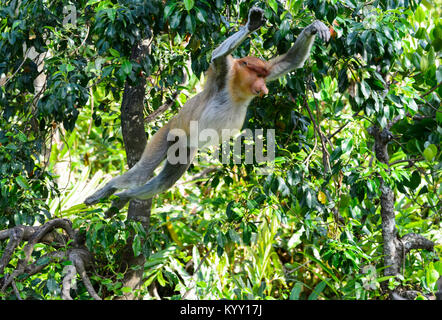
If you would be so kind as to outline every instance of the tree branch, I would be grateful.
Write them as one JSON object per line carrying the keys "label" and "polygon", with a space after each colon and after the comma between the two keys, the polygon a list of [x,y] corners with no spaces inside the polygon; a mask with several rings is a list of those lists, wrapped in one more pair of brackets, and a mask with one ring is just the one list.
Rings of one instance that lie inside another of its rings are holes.
{"label": "tree branch", "polygon": [[179,93],[178,89],[169,99],[167,99],[166,103],[165,103],[157,109],[148,115],[144,120],[145,124],[149,123],[165,112],[167,110],[173,105]]}
{"label": "tree branch", "polygon": [[413,233],[411,233],[404,235],[401,239],[402,244],[403,242],[405,253],[407,253],[413,249],[422,249],[432,251],[435,245],[433,241],[427,239],[421,235]]}

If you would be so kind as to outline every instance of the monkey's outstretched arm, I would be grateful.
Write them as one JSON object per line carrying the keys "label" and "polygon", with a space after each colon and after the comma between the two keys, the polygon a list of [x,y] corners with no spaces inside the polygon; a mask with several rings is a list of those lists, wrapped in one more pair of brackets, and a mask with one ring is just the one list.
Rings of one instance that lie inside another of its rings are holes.
{"label": "monkey's outstretched arm", "polygon": [[185,163],[171,164],[167,159],[165,165],[162,171],[154,178],[148,181],[145,185],[138,187],[126,190],[122,192],[115,194],[116,196],[120,197],[120,201],[128,200],[134,198],[144,200],[149,199],[159,193],[163,192],[173,186],[178,179],[184,174],[190,165],[197,151],[197,148],[191,148],[187,147],[187,158]]}
{"label": "monkey's outstretched arm", "polygon": [[256,7],[252,7],[249,12],[248,22],[245,26],[241,27],[239,31],[234,34],[221,43],[221,45],[214,50],[212,54],[212,62],[213,62],[221,58],[224,58],[236,49],[247,37],[251,33],[256,30],[260,27],[265,23],[264,12],[262,9]]}
{"label": "monkey's outstretched arm", "polygon": [[294,45],[290,48],[288,52],[271,60],[268,63],[270,72],[265,81],[272,81],[282,76],[295,69],[303,66],[310,53],[316,34],[324,41],[328,41],[330,38],[330,32],[328,27],[322,22],[317,20],[305,28],[298,37]]}
{"label": "monkey's outstretched arm", "polygon": [[215,67],[216,73],[220,75],[227,75],[227,62],[226,57],[234,51],[247,37],[251,33],[259,28],[265,23],[264,12],[262,9],[256,7],[252,7],[249,12],[248,21],[246,25],[240,28],[241,29],[222,42],[220,46],[215,49],[212,53],[211,61]]}

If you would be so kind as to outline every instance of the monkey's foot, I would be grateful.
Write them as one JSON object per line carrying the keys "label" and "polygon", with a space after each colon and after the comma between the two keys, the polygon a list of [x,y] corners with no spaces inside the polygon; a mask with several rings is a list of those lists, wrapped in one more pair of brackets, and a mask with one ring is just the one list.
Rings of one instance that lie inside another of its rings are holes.
{"label": "monkey's foot", "polygon": [[93,205],[99,202],[101,200],[99,199],[105,198],[111,195],[117,190],[116,188],[108,187],[105,186],[105,187],[97,191],[93,194],[87,198],[85,199],[84,203],[88,206]]}

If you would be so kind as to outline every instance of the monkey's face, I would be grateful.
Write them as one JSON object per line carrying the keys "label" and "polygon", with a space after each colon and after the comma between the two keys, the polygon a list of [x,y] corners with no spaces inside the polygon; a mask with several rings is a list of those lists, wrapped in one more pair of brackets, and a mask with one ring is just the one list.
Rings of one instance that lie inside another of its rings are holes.
{"label": "monkey's face", "polygon": [[237,72],[236,82],[238,86],[237,88],[243,91],[242,93],[245,95],[253,95],[251,96],[259,95],[263,95],[268,94],[268,90],[266,86],[265,78],[268,74],[268,71],[266,67],[265,62],[257,58],[253,57],[246,57],[238,61],[237,68],[236,72]]}

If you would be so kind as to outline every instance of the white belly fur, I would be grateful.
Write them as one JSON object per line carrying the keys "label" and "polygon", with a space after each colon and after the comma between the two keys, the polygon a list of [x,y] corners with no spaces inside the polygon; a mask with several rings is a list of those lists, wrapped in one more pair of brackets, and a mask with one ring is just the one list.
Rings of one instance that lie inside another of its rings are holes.
{"label": "white belly fur", "polygon": [[[219,94],[209,101],[201,116],[200,120],[198,123],[198,137],[202,131],[206,129],[213,129],[221,140],[224,129],[231,130],[239,130],[242,128],[246,114],[248,105],[251,99],[240,104],[233,104],[230,100],[229,95],[224,92],[220,92]],[[200,148],[220,143],[220,140],[218,141],[202,141],[198,144]]]}

